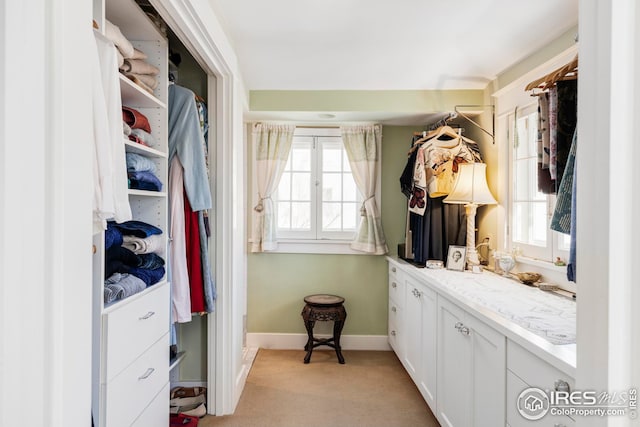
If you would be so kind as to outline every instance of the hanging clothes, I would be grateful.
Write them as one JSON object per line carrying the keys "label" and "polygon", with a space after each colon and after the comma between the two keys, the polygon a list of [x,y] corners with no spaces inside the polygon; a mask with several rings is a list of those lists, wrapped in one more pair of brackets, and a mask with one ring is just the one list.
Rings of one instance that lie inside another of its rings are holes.
{"label": "hanging clothes", "polygon": [[464,205],[442,203],[446,196],[435,198],[427,197],[427,207],[423,216],[411,212],[410,217],[410,229],[412,234],[413,260],[416,264],[424,265],[427,260],[446,260],[449,245],[466,246],[466,218]]}
{"label": "hanging clothes", "polygon": [[[176,224],[176,231],[182,226],[181,245],[176,245],[175,251],[181,251],[175,258],[178,265],[174,265],[180,272],[179,283],[181,299],[178,303],[178,310],[182,318],[187,318],[186,313],[201,313],[214,311],[215,285],[210,269],[206,227],[206,210],[212,207],[207,160],[206,134],[208,127],[206,116],[206,106],[192,91],[173,83],[169,88],[169,148],[170,170],[177,164],[172,160],[178,157],[182,176],[183,188],[174,187],[170,192],[170,202],[179,198],[183,201],[175,203],[176,210],[182,207],[182,213],[175,213],[182,224]],[[188,308],[184,299],[187,287],[189,298]]]}
{"label": "hanging clothes", "polygon": [[203,147],[204,143],[194,94],[191,90],[172,83],[169,88],[169,163],[177,153],[184,168],[184,184],[191,206],[194,211],[204,210],[212,208],[211,194],[206,170],[206,162]]}
{"label": "hanging clothes", "polygon": [[557,124],[556,147],[556,193],[563,177],[577,124],[577,80],[567,80],[556,82],[557,92]]}
{"label": "hanging clothes", "polygon": [[190,293],[190,306],[191,313],[200,313],[205,311],[204,286],[202,274],[201,251],[198,212],[194,212],[191,208],[188,198],[184,197],[185,234],[187,269],[188,269]]}
{"label": "hanging clothes", "polygon": [[[413,261],[418,264],[424,265],[426,261],[432,259],[445,261],[449,245],[466,245],[466,219],[464,206],[455,204],[446,204],[442,202],[445,196],[433,197],[428,193],[429,178],[435,184],[434,191],[444,191],[445,186],[443,182],[438,183],[435,178],[434,167],[440,167],[449,168],[451,174],[455,173],[453,168],[459,161],[472,162],[482,160],[475,148],[470,148],[465,140],[457,136],[449,140],[435,138],[431,140],[414,136],[411,143],[412,149],[417,144],[423,144],[420,148],[411,150],[407,163],[400,179],[401,190],[408,198],[408,214],[407,240],[411,235],[411,244],[413,252]],[[423,190],[416,182],[414,173],[416,169],[421,167],[425,169],[424,175],[427,182],[427,188]],[[409,171],[413,171],[409,182]],[[446,154],[442,152],[449,150]]]}
{"label": "hanging clothes", "polygon": [[187,264],[184,209],[184,201],[183,168],[178,157],[174,155],[169,168],[169,211],[171,244],[169,245],[170,251],[170,278],[172,298],[172,322],[183,323],[191,321],[191,303],[189,279]]}
{"label": "hanging clothes", "polygon": [[123,140],[122,109],[116,48],[113,43],[98,32],[94,31],[96,54],[93,58],[94,75],[93,88],[94,150],[94,232],[104,231],[107,227],[107,219],[114,218],[118,223],[133,219],[127,191],[127,170]]}
{"label": "hanging clothes", "polygon": [[537,186],[539,191],[545,194],[555,194],[555,181],[551,179],[549,168],[550,160],[550,136],[549,101],[549,95],[547,91],[538,95],[538,143]]}

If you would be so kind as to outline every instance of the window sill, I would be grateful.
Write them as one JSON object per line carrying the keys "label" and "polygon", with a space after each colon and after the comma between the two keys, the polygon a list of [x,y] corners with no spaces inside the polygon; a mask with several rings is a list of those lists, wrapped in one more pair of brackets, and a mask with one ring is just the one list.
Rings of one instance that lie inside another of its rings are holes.
{"label": "window sill", "polygon": [[516,270],[521,271],[533,271],[542,274],[542,281],[555,284],[560,288],[572,292],[576,292],[576,284],[567,280],[567,266],[558,266],[550,262],[537,259],[520,256],[515,258],[517,259]]}
{"label": "window sill", "polygon": [[309,254],[339,254],[362,255],[370,255],[350,248],[351,241],[323,240],[279,240],[278,243],[277,249],[263,252],[266,253],[286,253]]}

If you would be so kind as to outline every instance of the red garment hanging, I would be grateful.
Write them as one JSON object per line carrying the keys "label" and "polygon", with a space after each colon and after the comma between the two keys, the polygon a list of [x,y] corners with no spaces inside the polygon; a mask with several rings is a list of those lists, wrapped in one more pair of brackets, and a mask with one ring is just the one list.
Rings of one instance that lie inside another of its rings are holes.
{"label": "red garment hanging", "polygon": [[198,212],[193,212],[185,191],[184,197],[185,231],[187,266],[190,285],[191,313],[200,313],[205,312],[204,285],[202,273],[200,241],[199,229]]}

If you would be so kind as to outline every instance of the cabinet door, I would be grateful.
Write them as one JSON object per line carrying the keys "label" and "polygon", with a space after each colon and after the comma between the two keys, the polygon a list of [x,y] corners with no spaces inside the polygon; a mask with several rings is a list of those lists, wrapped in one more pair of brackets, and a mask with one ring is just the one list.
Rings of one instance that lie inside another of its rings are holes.
{"label": "cabinet door", "polygon": [[460,331],[464,325],[464,311],[439,295],[438,300],[438,357],[437,364],[438,368],[437,387],[437,418],[441,425],[451,427],[465,427],[470,426],[472,407],[470,388],[471,363],[470,342],[469,336]]}
{"label": "cabinet door", "polygon": [[421,371],[419,375],[420,380],[418,384],[420,391],[430,407],[434,412],[436,409],[437,371],[437,300],[437,293],[429,288],[423,287],[420,298],[422,312],[421,319],[422,323],[421,350]]}
{"label": "cabinet door", "polygon": [[[469,334],[471,349],[471,398],[473,403],[472,422],[468,425],[477,427],[488,426],[501,426],[505,424],[506,376],[506,337],[494,330],[478,319],[466,313],[464,325],[469,328]],[[463,334],[468,330],[463,329]]]}

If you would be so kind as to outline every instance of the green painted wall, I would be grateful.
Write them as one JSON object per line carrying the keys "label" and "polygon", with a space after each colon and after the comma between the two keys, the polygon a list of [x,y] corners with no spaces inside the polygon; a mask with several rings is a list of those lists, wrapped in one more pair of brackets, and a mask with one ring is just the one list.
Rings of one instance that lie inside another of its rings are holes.
{"label": "green painted wall", "polygon": [[[387,264],[385,256],[352,255],[279,254],[262,253],[248,255],[248,290],[247,331],[255,333],[305,333],[301,315],[304,296],[315,293],[331,293],[341,295],[346,299],[345,306],[348,314],[343,333],[350,335],[386,335],[388,294],[387,283]],[[397,243],[404,241],[406,201],[399,188],[399,178],[406,163],[406,154],[414,131],[420,128],[384,126],[383,130],[382,153],[382,218],[384,231],[391,254],[396,254]]]}
{"label": "green painted wall", "polygon": [[278,90],[268,90],[264,91],[250,91],[250,111],[355,111],[374,112],[379,111],[413,113],[429,113],[445,111],[452,111],[456,105],[473,104],[481,104],[483,100],[483,90],[477,90],[334,90],[330,91]]}

